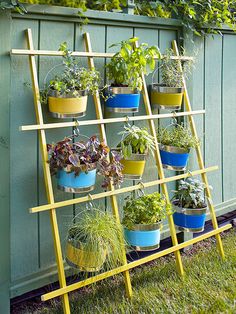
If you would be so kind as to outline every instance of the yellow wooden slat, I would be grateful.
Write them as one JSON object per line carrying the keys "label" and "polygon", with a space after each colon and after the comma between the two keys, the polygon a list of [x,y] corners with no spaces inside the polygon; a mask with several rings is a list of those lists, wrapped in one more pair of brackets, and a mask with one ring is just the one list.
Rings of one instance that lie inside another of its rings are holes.
{"label": "yellow wooden slat", "polygon": [[[211,218],[213,226],[216,230],[218,227],[218,225],[215,213],[214,205],[213,205],[211,193],[206,173],[202,173],[201,175],[202,177],[202,181],[205,183],[206,187],[206,194],[208,202],[208,206],[210,210]],[[183,82],[184,88],[184,100],[186,108],[186,111],[192,111],[190,100],[188,94],[186,82],[184,75],[182,75]],[[202,155],[200,146],[199,145],[196,147],[197,161],[198,159],[199,168],[202,169],[204,168],[204,163]],[[197,138],[198,138],[197,130],[196,129],[195,122],[192,116],[188,116],[190,127],[193,135]],[[222,258],[224,258],[224,252],[221,238],[219,234],[216,234],[217,247]],[[172,44],[174,52],[176,56],[179,56],[179,53],[176,41],[173,41]],[[182,68],[182,65],[180,61],[179,66],[183,74]]]}
{"label": "yellow wooden slat", "polygon": [[189,240],[182,243],[159,252],[137,260],[133,262],[131,262],[126,265],[121,266],[109,271],[100,274],[76,283],[70,285],[64,288],[61,288],[43,295],[41,296],[42,301],[46,301],[59,296],[65,293],[69,293],[70,292],[91,284],[102,280],[139,266],[157,259],[163,256],[165,256],[174,252],[177,250],[180,250],[186,247],[194,244],[203,240],[211,237],[224,231],[228,230],[233,226],[230,224],[228,224],[219,228],[218,228]]}
{"label": "yellow wooden slat", "polygon": [[[66,127],[85,126],[91,125],[106,124],[122,122],[126,122],[128,118],[124,117],[121,117],[117,118],[102,119],[90,120],[76,121],[66,122],[54,123],[39,125],[38,124],[34,125],[21,126],[19,131],[27,131],[45,129],[43,130],[50,129],[61,128]],[[196,110],[198,111],[186,112],[171,113],[165,114],[159,114],[147,116],[135,116],[129,117],[129,121],[138,121],[154,119],[159,119],[175,117],[180,117],[190,115],[205,114],[205,110]]]}
{"label": "yellow wooden slat", "polygon": [[[97,119],[102,120],[103,120],[102,108],[101,105],[99,93],[97,92],[94,96],[94,101],[96,112]],[[120,222],[118,205],[117,200],[115,194],[114,194],[110,196],[113,212],[113,214],[118,222]],[[126,292],[127,297],[131,298],[132,294],[132,288],[131,283],[130,276],[128,271],[125,271],[124,273]],[[85,33],[84,36],[85,41],[85,45],[87,52],[92,53],[92,49],[90,37],[88,33]],[[107,144],[107,141],[105,127],[104,123],[100,124],[99,125],[100,136]],[[90,69],[91,69],[95,68],[94,61],[92,57],[88,57],[88,64]],[[123,261],[124,265],[127,265],[127,261],[125,249],[123,249]],[[114,191],[114,187],[111,183],[109,187],[111,191]],[[125,239],[120,239],[123,240]]]}
{"label": "yellow wooden slat", "polygon": [[[56,259],[58,271],[60,286],[61,288],[66,287],[66,281],[63,263],[62,253],[56,213],[56,211],[53,207],[50,211],[50,216],[54,245]],[[47,195],[48,203],[53,204],[54,202],[54,197],[50,172],[49,165],[47,162],[48,158],[46,138],[45,131],[40,129],[39,134],[39,138],[42,157],[43,162],[43,166],[45,185]],[[43,124],[43,117],[40,99],[39,85],[38,83],[36,63],[34,56],[29,56],[30,68],[32,79],[32,85],[34,96],[34,102],[37,122],[40,124]],[[64,294],[62,297],[64,313],[66,314],[70,314],[70,308],[68,295]],[[28,45],[30,49],[34,50],[33,43],[32,33],[31,29],[27,29],[27,35]]]}
{"label": "yellow wooden slat", "polygon": [[218,166],[214,166],[203,169],[193,171],[191,172],[185,173],[171,177],[166,177],[162,179],[155,180],[143,183],[141,183],[131,186],[109,191],[103,192],[96,194],[90,194],[87,196],[85,196],[77,198],[64,201],[56,202],[52,205],[52,204],[43,205],[35,207],[30,208],[29,211],[31,213],[35,213],[44,211],[48,210],[52,208],[60,208],[89,201],[91,200],[91,198],[94,200],[100,199],[105,197],[109,197],[113,195],[117,195],[122,194],[127,192],[131,192],[138,189],[152,187],[161,184],[171,182],[178,180],[187,178],[193,176],[199,175],[203,173],[204,172],[209,172],[214,171],[218,169]]}

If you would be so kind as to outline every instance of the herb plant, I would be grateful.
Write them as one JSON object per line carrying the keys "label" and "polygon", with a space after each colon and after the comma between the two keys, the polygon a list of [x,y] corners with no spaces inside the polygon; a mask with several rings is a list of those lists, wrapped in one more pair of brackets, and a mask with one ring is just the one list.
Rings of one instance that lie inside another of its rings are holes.
{"label": "herb plant", "polygon": [[171,58],[174,54],[173,50],[171,48],[167,49],[165,54],[160,62],[160,67],[159,67],[161,75],[162,81],[162,83],[169,87],[183,87],[183,77],[188,78],[191,73],[193,62],[192,60],[186,60],[183,64],[182,66],[183,72],[181,71],[178,60],[171,59]]}
{"label": "herb plant", "polygon": [[138,198],[130,197],[129,196],[123,208],[123,218],[122,223],[126,228],[130,229],[136,224],[151,224],[156,223],[160,221],[165,218],[167,214],[171,213],[171,205],[167,203],[165,199],[157,192],[148,195],[144,195]]}
{"label": "herb plant", "polygon": [[[104,212],[95,208],[90,209],[92,210],[87,210],[80,214],[76,216],[76,222],[72,225],[68,231],[68,239],[74,241],[79,241],[81,249],[87,252],[95,252],[94,257],[95,259],[97,257],[99,263],[99,257],[106,253],[106,261],[104,267],[108,269],[114,268],[116,266],[120,265],[123,257],[123,252],[125,248],[125,243],[123,239],[123,229],[121,224],[115,220],[114,216],[107,212]],[[94,262],[96,263],[96,259]]]}
{"label": "herb plant", "polygon": [[142,89],[142,80],[141,76],[142,72],[147,75],[155,69],[155,58],[162,58],[158,47],[154,46],[148,47],[148,44],[142,43],[139,47],[135,47],[135,43],[139,38],[135,37],[110,46],[109,47],[120,46],[120,51],[115,54],[107,65],[107,70],[108,78],[113,81],[112,86],[128,86],[140,90]]}
{"label": "herb plant", "polygon": [[115,151],[111,153],[111,163],[107,160],[109,149],[104,142],[100,142],[96,136],[92,136],[87,142],[82,141],[72,142],[73,137],[68,137],[63,140],[58,142],[55,144],[48,144],[49,162],[50,168],[52,175],[56,174],[59,170],[63,170],[67,172],[74,172],[77,177],[81,171],[87,172],[93,168],[93,164],[96,163],[97,169],[98,174],[104,176],[102,187],[106,188],[112,180],[114,185],[119,185],[123,181],[122,170],[123,167],[120,162],[120,156]]}
{"label": "herb plant", "polygon": [[130,157],[132,153],[137,154],[146,154],[150,151],[152,152],[154,149],[154,137],[149,134],[147,129],[145,128],[140,128],[134,125],[131,126],[129,125],[126,126],[124,126],[124,131],[118,132],[120,133],[117,134],[122,135],[122,139],[120,143],[119,142],[118,147],[121,147],[123,157],[125,158],[129,158]]}
{"label": "herb plant", "polygon": [[159,128],[157,131],[157,141],[163,145],[179,147],[179,148],[188,149],[193,148],[199,145],[200,144],[199,139],[195,138],[191,133],[191,132],[188,128],[181,125],[177,125],[176,127],[170,128]]}
{"label": "herb plant", "polygon": [[185,180],[180,180],[179,185],[177,191],[174,191],[175,193],[172,199],[174,204],[180,207],[185,208],[202,208],[206,207],[205,197],[204,192],[206,187],[205,184],[196,179],[188,178]]}
{"label": "herb plant", "polygon": [[[75,97],[79,97],[79,91],[86,90],[92,94],[95,94],[99,89],[99,85],[101,81],[100,73],[94,69],[93,70],[89,70],[80,66],[78,60],[74,57],[72,55],[71,51],[68,50],[66,41],[60,45],[59,51],[63,51],[63,63],[64,71],[59,75],[55,75],[54,79],[50,80],[49,84],[45,86],[41,94],[42,96],[42,100],[44,103],[47,101],[47,97],[52,90],[59,97],[65,96],[69,94]],[[52,68],[47,75],[54,69]]]}

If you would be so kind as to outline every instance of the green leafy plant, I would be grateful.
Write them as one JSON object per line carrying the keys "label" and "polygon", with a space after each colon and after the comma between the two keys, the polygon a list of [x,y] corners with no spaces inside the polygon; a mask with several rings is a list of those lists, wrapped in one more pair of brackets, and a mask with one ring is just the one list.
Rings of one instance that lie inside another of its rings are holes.
{"label": "green leafy plant", "polygon": [[[182,65],[182,71],[179,65],[179,61],[177,60],[171,59],[171,56],[175,55],[174,54],[173,49],[169,48],[171,49],[166,49],[166,53],[165,54],[160,62],[160,67],[159,67],[163,84],[169,87],[183,87],[183,77],[188,78],[191,73],[193,65],[193,60],[186,60]],[[184,55],[184,53],[181,54]]]}
{"label": "green leafy plant", "polygon": [[111,152],[111,161],[109,162],[107,158],[110,150],[108,146],[103,142],[99,141],[99,140],[96,136],[92,136],[87,142],[81,141],[73,141],[73,137],[67,137],[63,140],[58,142],[55,144],[48,144],[47,147],[49,155],[49,162],[50,168],[52,175],[56,175],[58,171],[63,170],[69,173],[74,172],[77,177],[81,171],[87,172],[93,168],[95,163],[96,163],[97,170],[98,174],[103,176],[104,180],[102,184],[102,187],[106,188],[112,180],[114,185],[119,185],[123,180],[122,171],[123,167],[120,162],[121,156],[115,152]]}
{"label": "green leafy plant", "polygon": [[205,195],[204,193],[206,186],[205,184],[196,179],[188,178],[185,180],[181,180],[179,183],[178,189],[173,193],[175,193],[172,199],[174,204],[180,207],[185,208],[202,208],[206,207]]}
{"label": "green leafy plant", "polygon": [[0,9],[5,10],[9,9],[13,9],[19,13],[23,15],[25,13],[27,13],[27,11],[23,5],[22,5],[20,1],[16,0],[6,0],[4,1],[0,1]]}
{"label": "green leafy plant", "polygon": [[[59,75],[55,75],[54,79],[50,80],[49,84],[45,86],[41,93],[41,97],[43,102],[47,102],[48,95],[53,91],[56,96],[64,96],[70,94],[75,97],[79,96],[79,91],[86,90],[92,94],[95,94],[99,89],[99,85],[101,81],[100,73],[94,69],[93,70],[89,70],[80,66],[78,60],[74,57],[72,55],[71,51],[68,50],[67,43],[65,42],[60,45],[59,51],[63,51],[63,63],[64,71]],[[48,73],[46,79],[48,75],[54,68],[52,68]]]}
{"label": "green leafy plant", "polygon": [[151,136],[146,128],[140,128],[134,125],[126,125],[128,126],[124,126],[124,131],[119,132],[118,135],[122,135],[122,139],[120,143],[117,146],[121,148],[123,157],[126,158],[130,157],[132,153],[137,154],[146,154],[150,151],[152,152],[154,149],[154,140],[153,136]]}
{"label": "green leafy plant", "polygon": [[165,218],[167,214],[172,213],[172,208],[170,204],[168,204],[163,196],[157,192],[142,196],[137,198],[133,197],[128,197],[128,198],[123,208],[123,218],[122,223],[126,228],[130,229],[136,224],[151,224],[159,222]]}
{"label": "green leafy plant", "polygon": [[199,145],[200,143],[199,139],[195,138],[191,133],[191,132],[188,128],[181,125],[177,125],[177,126],[170,128],[159,128],[157,131],[157,138],[158,142],[164,145],[171,146],[180,147],[178,148],[188,149],[193,148]]}
{"label": "green leafy plant", "polygon": [[154,46],[148,47],[148,44],[142,43],[139,47],[135,47],[135,43],[139,38],[135,37],[110,46],[110,47],[119,46],[120,50],[112,57],[110,61],[107,65],[107,70],[108,78],[113,81],[112,86],[128,86],[137,89],[142,90],[142,80],[141,76],[142,72],[147,75],[152,72],[155,68],[155,58],[162,58],[158,47]]}
{"label": "green leafy plant", "polygon": [[[123,230],[122,226],[110,213],[101,211],[101,210],[96,208],[92,208],[83,212],[76,216],[76,222],[69,228],[68,233],[68,239],[71,241],[80,242],[80,249],[89,252],[95,252],[94,258],[99,258],[104,252],[106,255],[106,260],[104,268],[111,269],[121,264],[125,247],[125,244],[123,236]],[[96,259],[95,262],[96,265]]]}

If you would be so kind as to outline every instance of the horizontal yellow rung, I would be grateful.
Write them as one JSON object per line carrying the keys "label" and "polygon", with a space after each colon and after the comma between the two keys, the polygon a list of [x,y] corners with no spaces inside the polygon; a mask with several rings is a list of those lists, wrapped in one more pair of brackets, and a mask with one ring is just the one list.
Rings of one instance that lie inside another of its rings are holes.
{"label": "horizontal yellow rung", "polygon": [[[20,49],[12,49],[11,51],[11,55],[27,55],[52,56],[62,56],[64,55],[63,51],[44,50],[40,50]],[[86,57],[105,58],[111,58],[113,57],[115,53],[110,53],[90,52],[82,52],[74,51],[73,53],[72,51],[72,56],[82,57]],[[193,57],[183,56],[171,56],[170,58],[174,60],[184,60],[182,61],[189,60],[193,60]],[[154,59],[158,59],[157,57]]]}
{"label": "horizontal yellow rung", "polygon": [[93,201],[94,200],[115,195],[121,194],[126,192],[130,192],[142,188],[146,188],[157,185],[174,181],[201,174],[208,172],[214,171],[218,169],[218,166],[213,166],[201,170],[197,170],[179,175],[174,176],[156,180],[148,182],[142,183],[132,186],[121,188],[116,190],[108,191],[81,197],[64,201],[57,202],[53,204],[42,205],[28,209],[30,213],[35,213],[45,211],[47,210],[59,208],[71,205],[86,202],[91,200],[91,197]]}
{"label": "horizontal yellow rung", "polygon": [[140,116],[133,116],[126,118],[128,117],[124,117],[105,119],[86,120],[80,121],[65,122],[35,125],[31,125],[21,126],[20,129],[21,131],[38,130],[52,129],[59,128],[67,127],[82,126],[93,125],[106,124],[120,122],[126,122],[127,120],[132,121],[138,121],[156,119],[166,118],[177,117],[193,115],[201,114],[205,114],[205,110],[196,110],[198,111],[182,112],[176,113],[160,114]]}
{"label": "horizontal yellow rung", "polygon": [[118,274],[131,269],[149,262],[161,257],[169,254],[184,248],[191,245],[220,233],[227,230],[232,227],[231,223],[196,237],[192,239],[159,252],[127,264],[106,272],[78,282],[70,285],[66,287],[57,289],[57,290],[50,292],[41,296],[42,301],[46,301],[51,299],[73,291],[93,283],[100,281],[104,279]]}

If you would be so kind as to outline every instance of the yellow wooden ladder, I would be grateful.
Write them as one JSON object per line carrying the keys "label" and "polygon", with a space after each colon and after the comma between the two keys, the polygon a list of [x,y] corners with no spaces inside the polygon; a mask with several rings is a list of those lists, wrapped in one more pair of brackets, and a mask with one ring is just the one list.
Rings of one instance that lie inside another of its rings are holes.
{"label": "yellow wooden ladder", "polygon": [[[162,191],[168,202],[170,202],[166,183],[196,175],[201,175],[203,180],[206,185],[206,189],[213,226],[213,230],[180,244],[178,244],[175,228],[172,215],[168,215],[168,220],[173,246],[169,248],[132,262],[127,263],[125,251],[123,253],[123,262],[122,266],[116,268],[67,286],[58,225],[56,209],[66,206],[90,201],[91,196],[89,195],[55,203],[51,176],[48,161],[46,134],[45,130],[52,129],[88,125],[98,125],[101,139],[106,140],[105,124],[110,124],[120,122],[126,122],[126,117],[104,119],[103,117],[101,104],[99,94],[94,95],[94,101],[97,119],[93,120],[52,123],[45,124],[43,118],[39,89],[35,56],[39,55],[50,56],[62,56],[64,52],[58,51],[35,50],[33,44],[31,28],[26,30],[29,49],[12,49],[11,55],[25,55],[29,56],[37,124],[22,126],[20,129],[24,131],[37,130],[39,134],[43,165],[45,185],[48,200],[48,204],[30,208],[30,213],[36,213],[49,210],[50,216],[54,245],[60,288],[42,295],[42,300],[46,301],[59,296],[62,297],[64,313],[70,314],[70,307],[68,293],[75,290],[123,272],[126,289],[126,293],[128,297],[132,297],[132,291],[129,270],[133,268],[171,253],[175,254],[177,270],[181,277],[184,273],[181,259],[180,250],[190,245],[212,236],[216,237],[218,249],[222,258],[224,257],[224,253],[220,235],[221,232],[231,228],[231,223],[219,228],[217,222],[213,204],[207,179],[206,173],[217,169],[216,165],[205,169],[200,147],[196,148],[197,156],[200,169],[189,173],[185,173],[166,178],[162,166],[155,128],[154,120],[157,119],[188,116],[193,135],[197,138],[197,134],[193,116],[197,114],[204,114],[205,110],[192,111],[186,87],[186,83],[183,76],[185,91],[184,99],[185,99],[186,112],[159,114],[152,114],[147,88],[144,76],[142,74],[143,88],[143,93],[146,115],[129,117],[129,121],[136,121],[147,120],[149,123],[150,130],[155,139],[155,156],[159,179],[118,189],[114,189],[111,185],[108,191],[91,195],[94,200],[110,196],[114,216],[120,221],[116,196],[123,193],[154,186],[161,185]],[[73,52],[72,56],[84,57],[88,57],[88,64],[90,69],[94,68],[94,57],[99,58],[110,58],[115,54],[111,53],[100,53],[92,52],[90,37],[88,33],[84,33],[86,52]],[[170,58],[179,59],[179,65],[182,71],[181,59],[188,61],[189,57],[180,57],[176,42],[173,40],[173,47],[175,55]]]}

